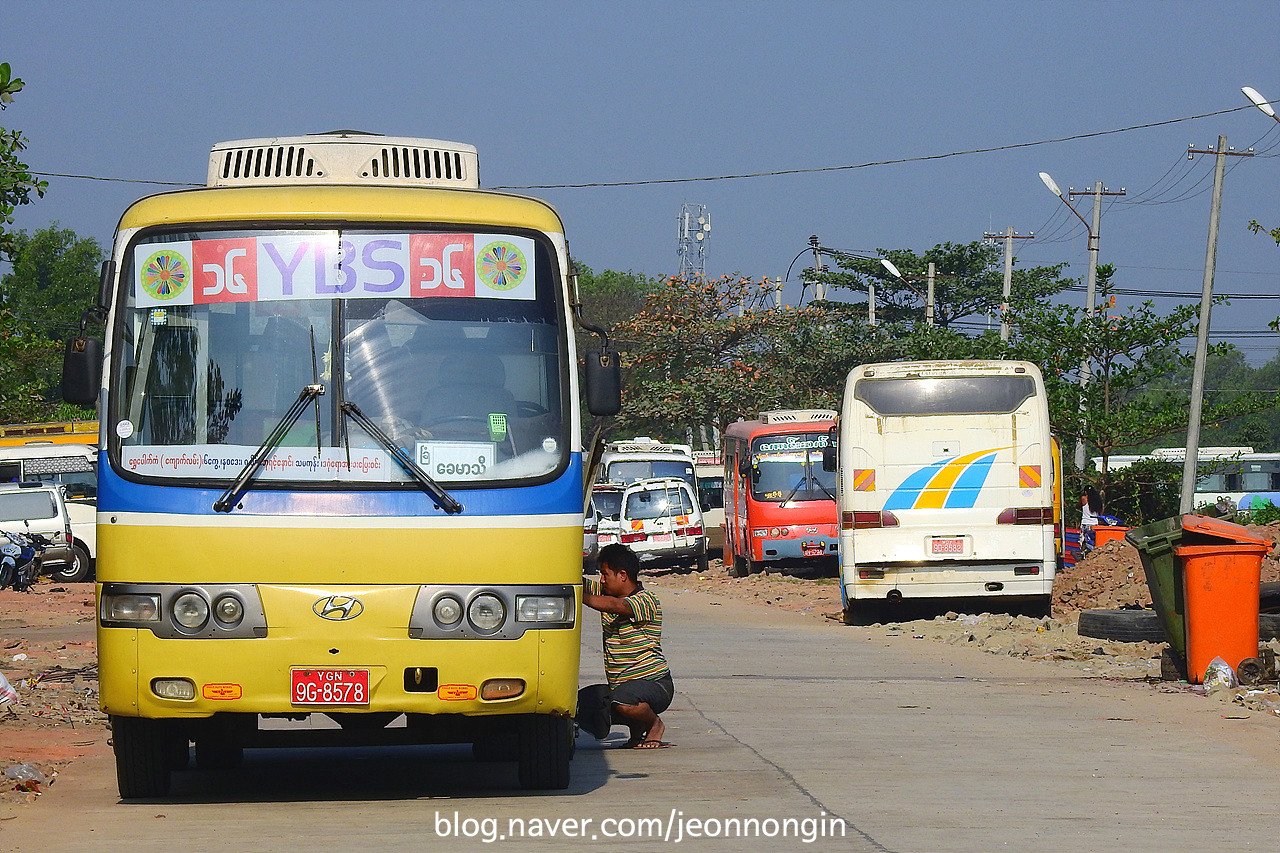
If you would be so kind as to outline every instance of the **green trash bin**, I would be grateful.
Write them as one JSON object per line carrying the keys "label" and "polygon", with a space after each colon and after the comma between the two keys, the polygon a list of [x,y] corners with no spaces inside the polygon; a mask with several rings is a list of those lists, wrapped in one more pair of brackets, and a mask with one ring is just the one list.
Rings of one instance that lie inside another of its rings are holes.
{"label": "green trash bin", "polygon": [[1194,514],[1165,519],[1132,529],[1125,534],[1125,540],[1137,549],[1143,566],[1154,609],[1168,640],[1172,665],[1183,680],[1187,680],[1187,634],[1183,564],[1174,550],[1180,546],[1198,546],[1248,543],[1258,545],[1271,543],[1250,533],[1243,526],[1215,518]]}
{"label": "green trash bin", "polygon": [[1186,672],[1186,629],[1183,590],[1182,564],[1174,549],[1183,544],[1182,517],[1176,516],[1129,530],[1123,538],[1138,551],[1157,618],[1166,635],[1175,667],[1184,679]]}

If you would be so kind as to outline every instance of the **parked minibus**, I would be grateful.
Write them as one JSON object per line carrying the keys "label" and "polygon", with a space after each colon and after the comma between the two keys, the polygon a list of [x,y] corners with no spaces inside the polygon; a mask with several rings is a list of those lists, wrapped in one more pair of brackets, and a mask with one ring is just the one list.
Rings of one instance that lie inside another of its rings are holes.
{"label": "parked minibus", "polygon": [[[249,747],[471,742],[477,753],[514,761],[526,789],[568,786],[579,668],[584,476],[569,259],[561,219],[544,201],[479,189],[477,150],[468,144],[341,131],[328,134],[234,141],[213,146],[206,187],[145,197],[124,211],[104,273],[98,307],[106,316],[106,344],[80,334],[68,344],[62,389],[69,402],[100,405],[98,611],[100,703],[110,720],[120,794],[127,798],[163,796],[193,746],[199,770],[235,766]],[[617,412],[618,367],[607,345],[587,354],[587,408],[598,416]],[[349,753],[337,753],[328,767],[337,774]]]}
{"label": "parked minibus", "polygon": [[725,524],[724,561],[731,575],[739,577],[767,569],[834,570],[837,556],[836,475],[823,469],[822,458],[836,414],[832,410],[808,409],[761,412],[757,419],[732,423],[724,430]]}

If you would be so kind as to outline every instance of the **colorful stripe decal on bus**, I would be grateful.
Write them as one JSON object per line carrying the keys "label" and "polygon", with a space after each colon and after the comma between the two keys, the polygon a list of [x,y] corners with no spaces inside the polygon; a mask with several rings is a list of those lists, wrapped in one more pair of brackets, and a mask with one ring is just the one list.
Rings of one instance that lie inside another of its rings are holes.
{"label": "colorful stripe decal on bus", "polygon": [[988,449],[941,461],[912,472],[890,495],[884,506],[885,510],[953,508],[973,508],[1000,449]]}
{"label": "colorful stripe decal on bus", "polygon": [[875,469],[855,469],[853,476],[853,485],[852,487],[854,491],[875,491]]}
{"label": "colorful stripe decal on bus", "polygon": [[1024,465],[1019,467],[1019,477],[1020,485],[1025,488],[1039,488],[1042,484],[1042,477],[1041,466],[1035,465]]}

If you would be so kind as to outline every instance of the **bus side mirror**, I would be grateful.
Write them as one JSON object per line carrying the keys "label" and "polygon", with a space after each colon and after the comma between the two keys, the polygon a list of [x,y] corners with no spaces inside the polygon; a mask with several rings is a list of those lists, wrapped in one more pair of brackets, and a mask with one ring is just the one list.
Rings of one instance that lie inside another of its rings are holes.
{"label": "bus side mirror", "polygon": [[838,470],[837,451],[837,427],[831,427],[828,433],[828,441],[822,450],[822,467],[825,472],[834,472]]}
{"label": "bus side mirror", "polygon": [[586,356],[586,368],[585,372],[587,409],[594,416],[614,416],[621,410],[621,378],[617,352],[606,347],[601,349],[589,351]]}
{"label": "bus side mirror", "polygon": [[64,353],[63,369],[61,385],[62,397],[66,402],[84,406],[93,406],[97,404],[102,377],[103,355],[103,347],[101,339],[80,335],[68,340]]}
{"label": "bus side mirror", "polygon": [[741,476],[745,477],[749,475],[751,470],[749,459],[747,456],[738,456],[738,472]]}

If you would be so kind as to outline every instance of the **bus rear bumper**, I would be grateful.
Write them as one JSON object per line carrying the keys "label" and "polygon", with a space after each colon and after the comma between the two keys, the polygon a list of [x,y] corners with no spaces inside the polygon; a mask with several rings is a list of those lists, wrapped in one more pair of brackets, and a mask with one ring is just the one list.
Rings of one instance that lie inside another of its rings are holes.
{"label": "bus rear bumper", "polygon": [[944,566],[896,565],[860,565],[855,567],[843,566],[841,577],[845,601],[868,600],[1006,597],[1042,598],[1052,594],[1056,565],[1053,561],[1018,561],[1011,562],[970,563]]}

